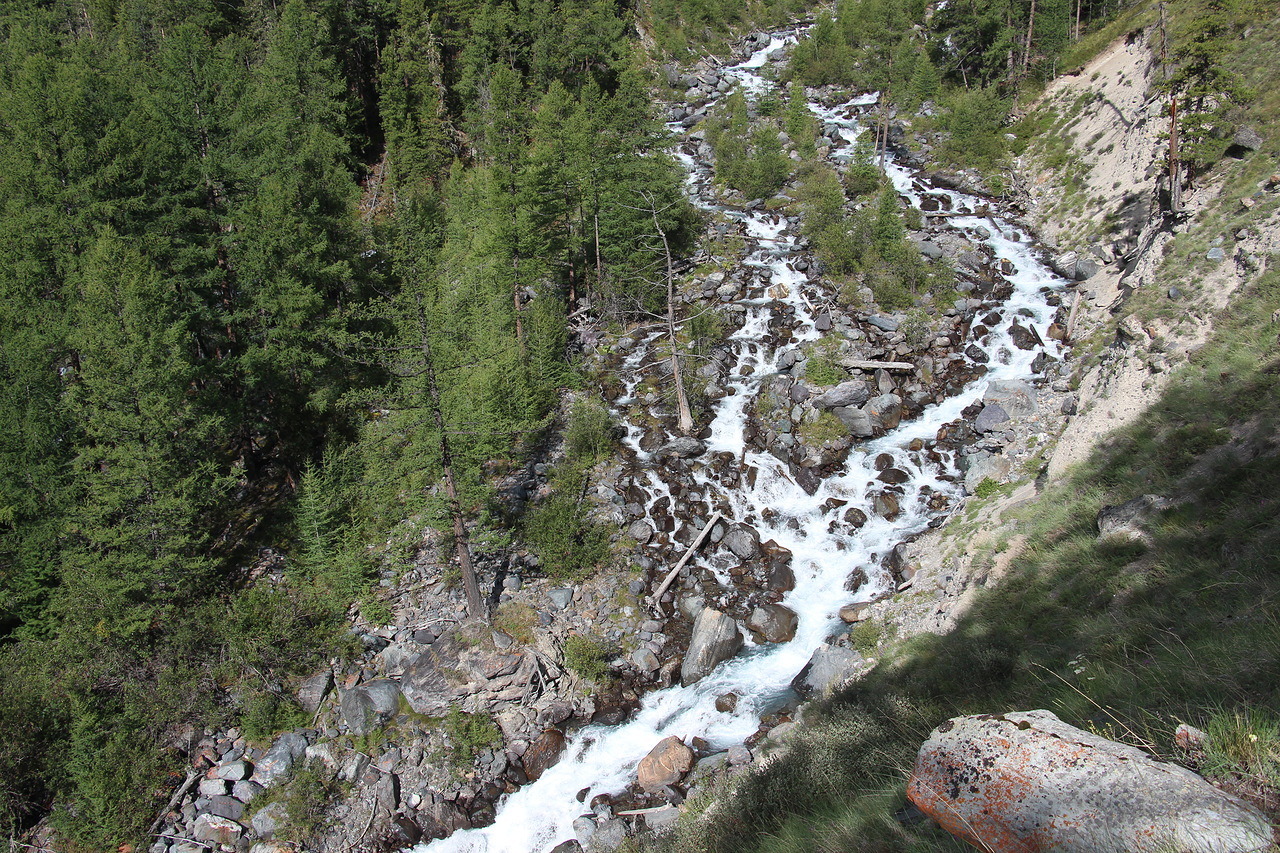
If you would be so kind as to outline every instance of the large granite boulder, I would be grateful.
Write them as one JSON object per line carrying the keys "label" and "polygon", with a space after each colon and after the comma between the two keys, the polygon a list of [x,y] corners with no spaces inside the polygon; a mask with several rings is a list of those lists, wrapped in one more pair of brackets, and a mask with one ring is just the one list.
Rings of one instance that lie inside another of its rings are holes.
{"label": "large granite boulder", "polygon": [[457,668],[460,650],[456,641],[447,635],[439,638],[409,662],[401,679],[400,690],[413,711],[429,716],[443,716],[462,694]]}
{"label": "large granite boulder", "polygon": [[686,745],[677,736],[670,736],[661,741],[641,760],[637,769],[637,781],[640,787],[646,791],[653,792],[661,790],[665,786],[677,783],[694,767],[695,755],[692,749]]}
{"label": "large granite boulder", "polygon": [[861,405],[869,399],[870,395],[869,387],[865,381],[858,379],[843,382],[815,397],[811,401],[814,407],[827,409]]}
{"label": "large granite boulder", "polygon": [[681,683],[686,686],[697,681],[709,673],[720,663],[735,656],[744,644],[744,639],[734,619],[726,614],[705,606],[695,620],[689,648],[681,667]]}
{"label": "large granite boulder", "polygon": [[810,660],[791,682],[792,688],[802,696],[821,695],[839,686],[867,667],[867,662],[857,651],[843,646],[823,645],[814,652]]}
{"label": "large granite boulder", "polygon": [[954,835],[985,850],[1069,853],[1149,853],[1160,849],[1184,853],[1243,853],[1268,849],[1273,837],[1266,817],[1251,806],[1212,787],[1204,779],[1182,767],[1153,760],[1143,752],[1065,724],[1046,710],[953,718],[938,727],[921,749],[906,792],[913,803]]}
{"label": "large granite boulder", "polygon": [[746,627],[751,630],[758,641],[773,643],[787,642],[794,638],[798,624],[798,618],[795,612],[782,604],[763,604],[753,609],[746,623]]}

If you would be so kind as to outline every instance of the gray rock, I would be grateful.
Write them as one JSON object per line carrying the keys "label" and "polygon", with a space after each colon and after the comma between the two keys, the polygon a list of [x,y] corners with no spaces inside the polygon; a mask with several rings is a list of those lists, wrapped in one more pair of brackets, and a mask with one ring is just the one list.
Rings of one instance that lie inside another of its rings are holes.
{"label": "gray rock", "polygon": [[1144,530],[1144,526],[1154,515],[1170,506],[1168,499],[1158,495],[1143,495],[1119,505],[1103,506],[1096,518],[1100,540],[1110,538],[1136,542],[1149,543],[1149,534]]}
{"label": "gray rock", "polygon": [[897,394],[882,394],[873,398],[862,406],[861,410],[868,418],[873,432],[881,430],[890,430],[896,428],[900,422],[902,414],[902,400]]}
{"label": "gray rock", "polygon": [[681,814],[680,809],[675,806],[667,806],[644,813],[644,823],[647,830],[656,834],[663,833],[675,826]]}
{"label": "gray rock", "polygon": [[251,824],[255,833],[262,839],[271,839],[287,821],[287,811],[285,805],[279,801],[268,805],[257,811],[252,817]]}
{"label": "gray rock", "polygon": [[263,757],[256,764],[252,780],[266,788],[286,777],[291,771],[295,762],[305,751],[308,742],[301,735],[290,732],[281,735]]}
{"label": "gray rock", "polygon": [[781,604],[764,604],[754,608],[745,624],[756,636],[757,640],[772,643],[787,642],[794,638],[798,624],[798,618],[794,611]]}
{"label": "gray rock", "polygon": [[860,405],[870,399],[870,390],[867,383],[862,380],[850,380],[839,384],[820,395],[812,398],[812,403],[815,407],[828,409]]}
{"label": "gray rock", "polygon": [[989,479],[997,483],[1006,482],[1012,471],[1012,463],[1007,457],[985,451],[979,451],[962,458],[962,466],[965,471],[964,483],[966,492],[973,495],[981,483],[985,480]]}
{"label": "gray rock", "polygon": [[1213,247],[1207,251],[1206,258],[1209,260],[1217,262],[1225,259],[1225,253],[1222,247]]}
{"label": "gray rock", "polygon": [[754,759],[749,748],[744,745],[735,745],[730,747],[727,753],[727,759],[729,763],[734,766],[740,766],[748,764]]}
{"label": "gray rock", "polygon": [[886,332],[896,332],[900,325],[900,321],[893,317],[878,315],[870,316],[866,321],[867,323]]}
{"label": "gray rock", "polygon": [[333,686],[333,675],[329,669],[303,680],[295,692],[295,696],[302,709],[309,714],[315,714],[323,701]]}
{"label": "gray rock", "polygon": [[853,436],[861,438],[871,437],[875,432],[869,415],[860,409],[851,406],[834,408],[832,412],[845,426]]}
{"label": "gray rock", "polygon": [[366,754],[359,752],[352,752],[345,760],[338,772],[338,778],[343,781],[354,782],[358,781],[369,767],[372,761]]}
{"label": "gray rock", "polygon": [[235,844],[243,835],[244,827],[232,819],[210,814],[201,814],[196,820],[192,828],[192,837],[195,841],[217,844]]}
{"label": "gray rock", "polygon": [[1060,409],[1061,413],[1068,416],[1076,415],[1078,411],[1078,397],[1074,394],[1068,394],[1062,398]]}
{"label": "gray rock", "polygon": [[448,712],[459,693],[454,685],[456,669],[458,662],[458,648],[455,640],[446,633],[412,659],[406,667],[400,682],[401,692],[414,712],[431,716],[441,716]]}
{"label": "gray rock", "polygon": [[1023,381],[1010,379],[1011,380],[994,380],[990,382],[983,398],[985,404],[998,404],[1007,414],[1011,420],[1018,421],[1037,412],[1036,391],[1031,385]]}
{"label": "gray rock", "polygon": [[706,675],[720,663],[733,657],[743,646],[744,640],[735,621],[725,614],[705,606],[695,621],[689,648],[681,667],[681,683],[686,686],[697,681]]}
{"label": "gray rock", "polygon": [[684,436],[674,439],[663,446],[655,453],[655,457],[659,459],[669,456],[675,456],[681,458],[688,458],[700,455],[706,451],[705,443],[695,438]]}
{"label": "gray rock", "polygon": [[820,695],[839,685],[858,672],[865,659],[855,650],[840,646],[822,645],[814,652],[810,660],[797,676],[792,680],[791,685],[794,690],[803,696],[814,694]]}
{"label": "gray rock", "polygon": [[200,796],[205,797],[211,797],[224,795],[229,791],[230,783],[222,779],[204,779],[199,782],[197,789]]}
{"label": "gray rock", "polygon": [[661,667],[661,663],[654,653],[647,648],[641,647],[632,653],[630,657],[633,664],[638,668],[646,673],[650,674],[657,671]]}
{"label": "gray rock", "polygon": [[340,701],[339,706],[341,719],[351,733],[358,737],[366,735],[380,727],[385,720],[380,719],[369,696],[359,688],[339,691]]}
{"label": "gray rock", "polygon": [[981,434],[1000,428],[1009,423],[1010,419],[1008,414],[1001,405],[993,402],[984,406],[973,422],[974,429]]}
{"label": "gray rock", "polygon": [[642,519],[635,520],[627,527],[625,535],[632,539],[639,545],[645,545],[651,540],[654,532],[653,527],[646,521]]}
{"label": "gray rock", "polygon": [[921,241],[917,243],[917,247],[921,255],[931,260],[937,260],[944,256],[944,250],[938,245],[930,241]]}
{"label": "gray rock", "polygon": [[578,843],[582,845],[589,844],[596,831],[596,822],[592,817],[582,816],[573,821],[572,827]]}
{"label": "gray rock", "polygon": [[832,319],[829,311],[822,311],[814,321],[814,328],[818,331],[829,331],[832,327]]}
{"label": "gray rock", "polygon": [[753,559],[759,555],[760,551],[759,545],[760,541],[758,533],[750,525],[740,524],[735,524],[728,530],[721,543],[741,560],[748,560]]}
{"label": "gray rock", "polygon": [[1264,143],[1264,139],[1260,133],[1250,127],[1240,127],[1232,138],[1232,146],[1238,148],[1250,151],[1254,151],[1259,150]]}
{"label": "gray rock", "polygon": [[553,606],[560,610],[565,610],[570,606],[573,600],[574,592],[572,588],[559,588],[548,590],[548,597],[551,601]]}
{"label": "gray rock", "polygon": [[1153,760],[1141,751],[1066,724],[1046,710],[953,718],[939,726],[921,748],[906,792],[914,804],[954,835],[987,850],[1052,850],[1058,853],[1146,853],[1160,848],[1188,853],[1243,853],[1268,849],[1272,840],[1270,824],[1257,809],[1216,789],[1187,769]]}
{"label": "gray rock", "polygon": [[256,783],[246,780],[241,780],[234,783],[231,791],[231,795],[243,803],[249,803],[263,790],[262,786]]}
{"label": "gray rock", "polygon": [[248,761],[241,759],[225,763],[217,767],[212,771],[211,776],[214,778],[233,782],[248,778],[252,773],[253,767]]}
{"label": "gray rock", "polygon": [[616,850],[622,845],[627,836],[627,823],[618,817],[597,822],[594,833],[586,847],[588,851],[604,853]]}
{"label": "gray rock", "polygon": [[206,813],[233,820],[238,822],[243,818],[245,810],[244,803],[229,796],[222,795],[211,797]]}

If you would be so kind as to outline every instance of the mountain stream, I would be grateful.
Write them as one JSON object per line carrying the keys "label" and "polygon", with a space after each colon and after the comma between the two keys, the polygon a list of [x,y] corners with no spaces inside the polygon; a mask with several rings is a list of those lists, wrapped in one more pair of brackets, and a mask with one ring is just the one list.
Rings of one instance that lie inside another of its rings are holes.
{"label": "mountain stream", "polygon": [[[792,699],[790,683],[819,647],[843,626],[836,614],[844,604],[871,600],[893,589],[894,578],[878,562],[897,544],[923,530],[938,513],[927,508],[932,492],[960,498],[953,460],[943,452],[941,464],[907,448],[914,439],[928,440],[982,394],[991,380],[1029,378],[1034,353],[1017,349],[1009,340],[1008,327],[1016,316],[1023,325],[1035,326],[1053,355],[1058,353],[1045,332],[1055,310],[1045,302],[1045,293],[1064,284],[1042,262],[1031,238],[1016,225],[988,212],[989,201],[932,185],[890,158],[885,166],[896,189],[917,208],[923,196],[946,197],[950,225],[989,245],[1012,272],[1004,276],[1013,289],[985,346],[991,357],[986,373],[962,391],[876,439],[855,444],[840,472],[823,480],[814,494],[805,493],[778,458],[748,448],[743,434],[751,401],[785,349],[818,338],[813,306],[820,298],[806,274],[793,268],[800,251],[796,222],[765,209],[742,211],[723,207],[714,200],[711,166],[685,148],[675,154],[688,171],[688,194],[697,206],[739,219],[754,247],[742,263],[759,274],[758,285],[741,300],[746,320],[728,339],[732,351],[725,397],[718,400],[706,443],[708,455],[726,451],[739,461],[738,470],[757,469],[755,478],[735,477],[729,487],[712,466],[696,467],[696,489],[711,507],[727,507],[726,518],[752,525],[761,535],[790,550],[796,584],[781,602],[799,616],[795,639],[782,644],[754,644],[748,636],[744,650],[697,682],[648,693],[631,720],[616,726],[588,726],[571,735],[561,761],[501,803],[495,823],[414,848],[416,853],[542,853],[575,836],[573,825],[595,794],[619,792],[635,779],[636,765],[663,737],[702,738],[720,750],[742,743],[759,729],[759,719]],[[878,471],[873,460],[886,452],[909,477],[898,499],[902,512],[890,521],[872,512],[871,495]],[[831,160],[847,159],[859,129],[856,114],[876,99],[868,95],[833,108],[809,105],[824,126],[835,125],[846,145],[832,147]],[[719,70],[751,94],[769,85],[759,74],[772,52],[796,40],[796,31],[780,33],[745,61]],[[643,430],[631,425],[625,438],[648,482],[649,508],[662,497],[677,502],[659,474],[661,463],[639,446]],[[861,529],[831,531],[822,506],[831,498],[863,510],[869,519]],[[771,317],[779,310],[793,311],[796,325],[790,341],[772,351],[764,342]],[[639,338],[626,363],[635,369],[662,340],[657,333]],[[639,379],[632,379],[614,407],[619,416],[640,403],[635,395]],[[860,566],[870,579],[855,592],[845,591],[845,579]],[[731,714],[715,710],[716,697],[732,692],[741,697]],[[728,575],[701,561],[726,584]]]}

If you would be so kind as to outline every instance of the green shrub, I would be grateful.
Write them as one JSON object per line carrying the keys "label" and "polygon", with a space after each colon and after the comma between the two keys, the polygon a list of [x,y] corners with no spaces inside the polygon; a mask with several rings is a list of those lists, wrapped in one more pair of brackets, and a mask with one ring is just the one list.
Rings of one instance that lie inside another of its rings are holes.
{"label": "green shrub", "polygon": [[579,635],[571,635],[565,640],[563,649],[566,667],[584,678],[596,682],[608,673],[607,661],[611,652],[599,641]]}
{"label": "green shrub", "polygon": [[567,464],[560,467],[551,479],[552,495],[527,511],[523,525],[524,539],[542,560],[542,569],[548,576],[565,579],[578,579],[588,576],[608,555],[608,539],[605,530],[588,518],[584,492],[588,485],[588,469],[580,464]]}
{"label": "green shrub", "polygon": [[292,700],[270,692],[261,691],[254,693],[245,701],[240,720],[240,725],[245,738],[252,742],[266,742],[280,732],[305,726],[310,720],[305,712]]}
{"label": "green shrub", "polygon": [[586,397],[575,400],[570,410],[565,435],[566,454],[572,459],[593,461],[601,458],[609,452],[613,441],[613,424],[611,415],[607,408],[598,401]]}
{"label": "green shrub", "polygon": [[974,493],[976,497],[983,498],[989,497],[998,493],[1001,485],[989,477],[985,477],[976,487]]}
{"label": "green shrub", "polygon": [[810,347],[804,362],[804,376],[809,383],[820,386],[837,384],[849,378],[848,371],[836,361],[839,350],[839,338],[830,335]]}
{"label": "green shrub", "polygon": [[319,761],[309,761],[294,770],[292,776],[278,794],[278,801],[285,805],[286,821],[279,833],[281,840],[304,846],[316,843],[323,834],[333,826],[331,811],[333,804],[347,792],[348,786],[337,778],[335,772]]}
{"label": "green shrub", "polygon": [[799,426],[798,431],[804,442],[812,446],[819,446],[828,442],[848,437],[850,433],[847,427],[831,412],[825,411],[812,420],[804,422]]}
{"label": "green shrub", "polygon": [[469,763],[480,750],[490,748],[502,742],[502,734],[492,717],[486,714],[467,714],[454,705],[449,711],[443,722],[443,727],[451,742],[454,757],[461,762]]}

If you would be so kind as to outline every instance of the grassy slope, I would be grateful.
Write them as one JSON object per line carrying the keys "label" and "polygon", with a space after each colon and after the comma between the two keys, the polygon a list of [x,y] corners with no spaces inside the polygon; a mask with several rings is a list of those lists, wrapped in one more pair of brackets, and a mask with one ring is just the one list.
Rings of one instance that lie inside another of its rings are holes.
{"label": "grassy slope", "polygon": [[[1248,282],[1215,321],[1210,340],[1181,368],[1160,403],[1020,514],[1028,539],[1005,583],[984,594],[952,634],[911,638],[893,648],[869,677],[810,711],[787,751],[719,797],[703,812],[693,803],[669,849],[684,851],[854,851],[968,849],[922,823],[904,825],[894,818],[916,750],[935,724],[957,714],[1047,707],[1069,722],[1147,748],[1163,758],[1176,758],[1171,734],[1179,721],[1208,726],[1217,737],[1202,770],[1247,793],[1280,783],[1280,554],[1280,356],[1272,313],[1280,308],[1280,259],[1271,258],[1271,271]],[[1269,142],[1243,161],[1225,161],[1206,182],[1223,181],[1221,202],[1210,206],[1174,240],[1162,271],[1160,292],[1171,283],[1194,288],[1209,239],[1257,224],[1269,202],[1246,212],[1238,202],[1277,168],[1280,139],[1280,69],[1266,59],[1280,42],[1280,19],[1254,26],[1230,60],[1258,95],[1239,118],[1261,130]],[[1097,542],[1095,520],[1099,508],[1148,493],[1165,494],[1179,503],[1154,521],[1150,547]],[[1172,310],[1159,293],[1138,293],[1129,306],[1146,315]]]}

